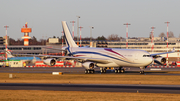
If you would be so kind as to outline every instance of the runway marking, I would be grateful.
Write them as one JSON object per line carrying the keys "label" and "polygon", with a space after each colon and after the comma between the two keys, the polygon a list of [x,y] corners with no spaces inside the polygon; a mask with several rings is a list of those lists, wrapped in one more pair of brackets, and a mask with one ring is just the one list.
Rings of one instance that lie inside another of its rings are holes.
{"label": "runway marking", "polygon": [[149,69],[152,70],[162,70],[160,69]]}

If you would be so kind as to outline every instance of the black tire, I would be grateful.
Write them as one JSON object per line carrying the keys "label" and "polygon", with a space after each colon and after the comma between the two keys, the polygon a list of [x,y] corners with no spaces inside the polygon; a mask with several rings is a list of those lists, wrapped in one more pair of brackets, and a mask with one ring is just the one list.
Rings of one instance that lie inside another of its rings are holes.
{"label": "black tire", "polygon": [[91,70],[88,70],[88,74],[92,73],[91,72]]}
{"label": "black tire", "polygon": [[142,74],[144,74],[144,71],[142,71]]}
{"label": "black tire", "polygon": [[87,72],[89,71],[85,70],[85,74],[89,73]]}
{"label": "black tire", "polygon": [[119,70],[115,69],[115,73],[118,73],[118,71]]}
{"label": "black tire", "polygon": [[104,69],[103,72],[106,73],[106,69]]}
{"label": "black tire", "polygon": [[101,69],[101,73],[104,73],[104,71],[105,70]]}
{"label": "black tire", "polygon": [[122,70],[118,69],[118,73],[121,73],[121,71]]}
{"label": "black tire", "polygon": [[94,72],[94,70],[91,70],[91,74],[95,73]]}
{"label": "black tire", "polygon": [[144,74],[144,71],[140,71],[140,74]]}
{"label": "black tire", "polygon": [[121,73],[124,73],[126,71],[123,69],[121,69]]}

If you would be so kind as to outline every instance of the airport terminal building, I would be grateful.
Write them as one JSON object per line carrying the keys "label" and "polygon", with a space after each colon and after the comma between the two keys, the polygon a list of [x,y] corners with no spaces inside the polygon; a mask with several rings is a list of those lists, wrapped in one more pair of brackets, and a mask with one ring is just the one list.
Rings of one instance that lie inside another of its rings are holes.
{"label": "airport terminal building", "polygon": [[[167,52],[167,40],[166,40],[163,38],[159,37],[155,37],[153,43],[150,38],[140,38],[128,39],[128,49],[141,49],[147,51],[151,53],[163,52]],[[46,43],[46,45],[32,45],[26,46],[20,45],[15,46],[9,45],[8,48],[10,50],[14,53],[18,53],[33,54],[57,54],[61,55],[62,51],[60,50],[62,46],[62,43],[60,42],[56,43]],[[94,40],[92,45],[93,47],[102,48],[113,48],[122,49],[126,49],[126,40],[124,39],[117,41],[98,40]],[[169,56],[175,57],[179,57],[180,43],[180,38],[169,38],[168,41],[168,51],[171,51],[174,47],[176,52],[171,55]],[[90,41],[88,40],[82,40],[81,46],[84,47],[84,46],[88,46],[90,45]],[[3,51],[5,48],[5,46],[3,45],[0,46],[0,51]],[[63,46],[66,46],[65,42],[64,44],[63,42]],[[58,49],[59,47],[59,50],[56,49]],[[152,48],[153,46],[153,50]],[[53,49],[54,47],[55,49]]]}

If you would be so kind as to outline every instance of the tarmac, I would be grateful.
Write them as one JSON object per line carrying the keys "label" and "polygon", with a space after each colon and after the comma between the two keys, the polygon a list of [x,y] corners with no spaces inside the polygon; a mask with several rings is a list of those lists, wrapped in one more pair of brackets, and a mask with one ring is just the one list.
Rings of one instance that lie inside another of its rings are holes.
{"label": "tarmac", "polygon": [[[142,84],[137,85],[125,84],[127,85],[121,84],[96,84],[41,84],[21,83],[0,83],[0,90],[43,90],[62,91],[89,91],[108,92],[125,92],[144,93],[167,93],[180,94],[180,85],[140,85]],[[66,68],[60,67],[38,67],[30,68],[18,67],[14,68],[6,67],[1,67],[0,69],[0,73],[43,73],[62,72],[68,74],[84,74],[84,70],[86,70],[82,67],[70,67]],[[180,74],[171,74],[166,72],[171,71],[180,71],[180,68],[179,67],[175,68],[146,68],[145,70],[145,74],[142,75],[180,75]],[[125,75],[141,75],[143,74],[139,74],[140,69],[138,68],[127,67],[126,69]],[[107,70],[107,75],[110,74],[114,73],[114,70]],[[95,74],[96,74],[100,73],[100,69],[98,68],[95,69]],[[123,73],[120,73],[116,75],[119,75]]]}
{"label": "tarmac", "polygon": [[180,94],[180,85],[133,85],[127,84],[129,85],[121,84],[116,85],[108,84],[40,84],[22,83],[0,83],[0,89],[3,90],[43,90],[60,91],[87,91],[110,92],[125,92],[142,93],[165,93]]}
{"label": "tarmac", "polygon": [[[85,69],[82,67],[26,67],[28,68],[20,67],[0,67],[0,73],[47,73],[58,72],[62,72],[68,74],[84,74]],[[148,75],[180,75],[180,74],[176,73],[171,74],[169,73],[167,74],[168,71],[180,71],[180,67],[175,67],[177,68],[146,68],[144,71],[146,72],[143,74]],[[125,69],[125,73],[122,74],[133,75],[140,75],[139,71],[141,70],[138,68],[130,67],[126,67]],[[106,74],[110,74],[115,73],[114,70],[108,70],[107,69]],[[95,74],[101,73],[99,68],[95,68]]]}

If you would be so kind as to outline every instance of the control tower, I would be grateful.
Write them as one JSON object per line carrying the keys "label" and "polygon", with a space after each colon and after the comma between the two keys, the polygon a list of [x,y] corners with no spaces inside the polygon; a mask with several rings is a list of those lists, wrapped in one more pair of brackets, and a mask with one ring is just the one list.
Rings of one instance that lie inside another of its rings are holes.
{"label": "control tower", "polygon": [[21,32],[24,33],[24,37],[21,38],[24,39],[24,46],[28,46],[29,44],[29,39],[31,39],[31,37],[29,37],[29,33],[33,31],[32,30],[31,28],[27,28],[28,26],[27,25],[27,21],[24,27],[23,25],[23,28],[21,28]]}

